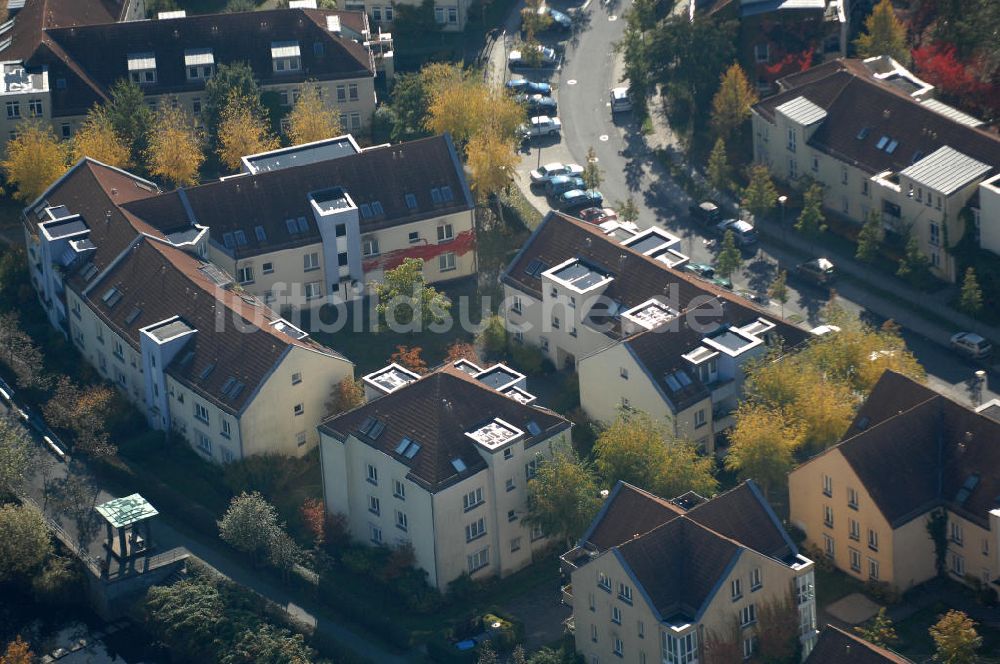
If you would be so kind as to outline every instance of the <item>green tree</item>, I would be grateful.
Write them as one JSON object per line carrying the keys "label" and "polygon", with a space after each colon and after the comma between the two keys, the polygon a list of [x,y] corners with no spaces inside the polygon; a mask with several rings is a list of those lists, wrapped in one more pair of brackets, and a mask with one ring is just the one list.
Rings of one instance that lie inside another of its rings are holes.
{"label": "green tree", "polygon": [[864,639],[869,642],[881,647],[888,647],[894,644],[898,638],[892,620],[888,617],[885,606],[879,608],[878,613],[869,621],[863,625],[855,627],[854,631]]}
{"label": "green tree", "polygon": [[690,490],[706,496],[714,494],[718,486],[713,474],[714,466],[711,459],[698,454],[696,446],[685,441],[670,439],[662,426],[655,422],[645,413],[623,414],[599,435],[594,447],[594,453],[597,470],[606,485],[610,486],[620,480],[666,497],[673,497]]}
{"label": "green tree", "polygon": [[33,201],[68,170],[68,155],[66,146],[55,137],[50,126],[44,125],[39,120],[26,120],[19,125],[13,138],[6,143],[6,158],[0,165],[9,183],[16,186],[15,198],[26,203]]}
{"label": "green tree", "polygon": [[762,662],[791,664],[800,661],[798,640],[800,628],[800,621],[798,609],[789,593],[785,596],[761,601],[758,611],[758,653]]}
{"label": "green tree", "polygon": [[763,164],[758,164],[751,167],[749,171],[749,182],[743,193],[743,204],[753,215],[756,220],[762,220],[766,214],[773,209],[777,201],[777,191],[772,180],[767,166]]}
{"label": "green tree", "polygon": [[734,131],[738,130],[751,115],[751,108],[758,100],[758,96],[750,84],[742,67],[734,62],[721,77],[719,88],[713,97],[711,123],[720,139],[728,139]]}
{"label": "green tree", "polygon": [[922,283],[927,276],[930,263],[928,258],[920,249],[918,238],[914,232],[908,231],[904,250],[904,254],[899,262],[896,275],[915,285]]}
{"label": "green tree", "polygon": [[32,506],[7,504],[0,506],[0,583],[33,574],[53,552],[49,529],[41,512]]}
{"label": "green tree", "polygon": [[244,492],[232,499],[226,512],[218,523],[221,539],[240,551],[251,554],[256,560],[260,554],[268,552],[272,541],[280,530],[276,509],[257,491],[249,493]]}
{"label": "green tree", "polygon": [[377,301],[376,310],[379,315],[380,327],[404,327],[416,325],[422,329],[442,323],[448,314],[451,304],[447,297],[426,283],[422,270],[424,263],[422,259],[407,258],[396,268],[384,272],[383,281],[374,283]]}
{"label": "green tree", "polygon": [[478,650],[478,655],[477,664],[498,664],[498,657],[490,639],[486,639],[480,643]]}
{"label": "green tree", "polygon": [[558,450],[552,457],[541,462],[538,466],[536,476],[528,482],[528,513],[524,521],[530,525],[540,527],[546,534],[561,538],[567,547],[571,546],[577,537],[583,533],[599,509],[601,502],[595,477],[591,466],[581,459],[571,450]]}
{"label": "green tree", "polygon": [[267,547],[269,563],[282,574],[283,580],[287,581],[292,570],[302,557],[302,552],[294,540],[279,527],[274,533]]}
{"label": "green tree", "polygon": [[929,632],[935,643],[936,650],[934,660],[943,664],[973,664],[977,659],[976,652],[981,646],[983,641],[976,629],[976,623],[963,612],[952,609],[940,618],[938,622],[929,628]]}
{"label": "green tree", "polygon": [[709,157],[706,170],[708,181],[711,187],[720,193],[728,190],[730,183],[730,167],[728,161],[726,145],[724,139],[720,136],[716,141]]}
{"label": "green tree", "polygon": [[968,267],[965,273],[961,290],[959,304],[959,308],[962,312],[974,317],[978,315],[981,311],[983,306],[983,294],[979,284],[973,267]]}
{"label": "green tree", "polygon": [[803,444],[806,429],[800,421],[773,407],[744,403],[737,409],[736,424],[730,436],[731,445],[724,461],[726,469],[737,473],[741,480],[753,479],[759,483],[765,495],[773,488],[783,483],[792,467],[794,451]]}
{"label": "green tree", "polygon": [[803,200],[803,208],[794,225],[795,229],[811,240],[815,239],[818,235],[826,230],[825,217],[823,210],[823,186],[819,183],[813,183],[805,192]]}
{"label": "green tree", "polygon": [[425,120],[429,103],[429,96],[425,86],[425,79],[420,72],[398,73],[393,84],[391,105],[395,120],[391,134],[391,138],[395,141],[406,141],[425,136],[428,132],[425,128]]}
{"label": "green tree", "polygon": [[781,316],[784,317],[783,309],[789,298],[789,290],[787,284],[787,270],[780,270],[769,286],[768,291],[768,297],[780,303],[781,307]]}
{"label": "green tree", "polygon": [[634,223],[638,221],[639,215],[639,211],[632,196],[629,196],[623,201],[616,202],[617,214],[620,221],[628,223]]}
{"label": "green tree", "polygon": [[598,160],[594,148],[589,147],[586,156],[586,160],[581,177],[588,190],[595,190],[599,188],[603,180],[603,173],[598,164]]}
{"label": "green tree", "polygon": [[154,114],[145,101],[145,95],[138,84],[128,79],[119,79],[111,88],[107,114],[115,134],[121,138],[129,148],[130,156],[129,162],[134,165],[142,164],[148,145],[148,138],[153,126]]}
{"label": "green tree", "polygon": [[23,427],[12,419],[5,417],[0,417],[0,503],[5,496],[13,496],[22,490],[33,469],[38,463],[37,448],[27,435]]}
{"label": "green tree", "polygon": [[624,63],[624,69],[621,82],[628,82],[630,96],[643,116],[646,112],[646,102],[653,85],[651,78],[651,65],[648,55],[648,43],[641,28],[635,26],[631,17],[636,14],[630,10],[628,23],[621,40],[614,45],[615,52],[620,54]]}
{"label": "green tree", "polygon": [[726,230],[723,239],[721,250],[716,259],[716,271],[723,277],[728,278],[735,272],[739,270],[742,264],[742,255],[740,250],[736,243],[735,236],[731,230]]}
{"label": "green tree", "polygon": [[306,645],[302,634],[294,634],[288,630],[269,624],[263,624],[251,629],[244,630],[236,636],[230,648],[223,652],[219,662],[225,664],[310,664],[316,661],[315,652]]}
{"label": "green tree", "polygon": [[172,651],[189,661],[204,661],[203,656],[212,650],[223,632],[223,627],[230,627],[232,618],[227,615],[227,608],[218,588],[200,576],[169,585],[151,587],[147,593],[144,604],[145,622],[151,632],[170,645]]}
{"label": "green tree", "polygon": [[871,210],[867,215],[857,239],[856,258],[862,262],[871,263],[877,259],[882,238],[882,219],[880,214],[875,210]]}
{"label": "green tree", "polygon": [[498,315],[493,315],[484,321],[476,339],[477,344],[482,348],[484,354],[489,358],[497,358],[507,351],[508,343],[508,334],[504,319]]}
{"label": "green tree", "polygon": [[865,20],[865,32],[858,37],[854,43],[858,57],[865,58],[886,55],[890,56],[905,66],[909,64],[910,54],[905,26],[897,17],[891,0],[881,0],[874,8],[872,12]]}
{"label": "green tree", "polygon": [[203,115],[210,137],[213,142],[222,119],[222,115],[231,98],[243,99],[250,107],[250,112],[253,117],[268,117],[260,98],[260,90],[251,67],[247,62],[238,61],[231,63],[221,63],[217,65],[215,74],[205,83],[205,102],[203,106]]}

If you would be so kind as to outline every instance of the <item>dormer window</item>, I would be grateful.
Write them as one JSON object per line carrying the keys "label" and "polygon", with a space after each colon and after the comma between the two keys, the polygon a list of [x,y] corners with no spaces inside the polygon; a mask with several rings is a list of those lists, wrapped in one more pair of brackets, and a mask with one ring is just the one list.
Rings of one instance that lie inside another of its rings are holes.
{"label": "dormer window", "polygon": [[155,54],[151,52],[146,53],[135,53],[127,55],[128,68],[130,79],[134,82],[141,85],[146,85],[155,84],[157,80]]}
{"label": "dormer window", "polygon": [[186,49],[184,53],[184,59],[187,76],[188,81],[198,81],[210,79],[214,74],[214,57],[212,49],[208,48],[202,48],[200,49]]}
{"label": "dormer window", "polygon": [[271,53],[272,57],[273,69],[276,73],[290,72],[294,72],[301,69],[301,58],[299,45],[297,41],[284,41],[280,42],[272,42]]}

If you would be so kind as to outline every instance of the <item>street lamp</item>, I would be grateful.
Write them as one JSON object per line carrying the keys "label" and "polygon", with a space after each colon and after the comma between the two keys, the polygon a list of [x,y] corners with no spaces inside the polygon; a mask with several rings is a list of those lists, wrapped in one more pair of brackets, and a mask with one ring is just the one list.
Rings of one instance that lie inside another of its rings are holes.
{"label": "street lamp", "polygon": [[785,205],[787,201],[787,196],[783,195],[778,197],[778,201],[780,205],[781,211],[781,216],[780,223],[782,234],[782,239],[785,240]]}

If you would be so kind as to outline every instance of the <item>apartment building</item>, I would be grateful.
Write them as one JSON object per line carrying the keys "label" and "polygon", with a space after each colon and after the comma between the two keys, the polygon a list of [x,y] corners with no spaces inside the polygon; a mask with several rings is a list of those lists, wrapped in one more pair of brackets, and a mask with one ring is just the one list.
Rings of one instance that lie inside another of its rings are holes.
{"label": "apartment building", "polygon": [[58,137],[70,138],[93,104],[106,102],[112,85],[120,79],[130,79],[142,87],[151,108],[160,103],[178,104],[197,117],[201,115],[206,81],[212,77],[220,63],[248,62],[263,91],[276,93],[283,107],[290,108],[307,81],[339,109],[343,128],[358,131],[368,126],[376,104],[375,77],[378,70],[392,76],[391,46],[372,40],[366,15],[360,12],[293,9],[191,16],[175,11],[163,19],[120,22],[108,21],[109,15],[87,8],[100,4],[90,0],[79,5],[68,0],[28,0],[12,21],[0,28],[0,61],[5,79],[0,93],[7,111],[0,119],[4,141],[12,135],[25,118],[38,118],[51,123]]}
{"label": "apartment building", "polygon": [[525,391],[524,376],[504,365],[483,368],[463,360],[420,377],[393,364],[363,378],[370,401],[361,407],[323,421],[320,427],[320,453],[326,510],[346,515],[352,537],[375,546],[412,545],[417,566],[427,571],[429,583],[443,592],[451,581],[465,573],[476,579],[508,575],[530,564],[551,542],[545,533],[522,522],[527,508],[527,482],[534,476],[538,463],[556,450],[569,447],[571,423],[555,413],[534,404],[534,396]]}
{"label": "apartment building", "polygon": [[505,292],[504,317],[516,341],[538,346],[555,365],[578,370],[582,406],[591,418],[606,423],[615,420],[622,408],[643,411],[663,423],[674,435],[696,441],[707,452],[714,451],[714,435],[732,424],[731,414],[742,391],[745,364],[781,343],[792,347],[808,337],[807,333],[785,323],[749,302],[678,269],[688,258],[678,251],[680,239],[658,228],[635,232],[620,226],[594,226],[558,213],[549,213],[501,277]]}
{"label": "apartment building", "polygon": [[[404,0],[397,2],[390,0],[345,0],[345,9],[365,12],[369,19],[370,23],[378,29],[391,32],[393,28],[401,7],[405,7],[404,12],[414,12],[423,10],[423,0]],[[464,31],[469,17],[469,9],[472,4],[471,0],[433,0],[432,9],[435,22],[441,31],[452,32]]]}
{"label": "apartment building", "polygon": [[571,626],[577,650],[588,664],[623,661],[635,664],[661,661],[667,664],[726,664],[755,656],[768,626],[759,622],[774,614],[767,609],[786,606],[790,620],[795,620],[803,655],[808,655],[817,636],[813,562],[800,554],[757,487],[751,480],[708,501],[692,492],[669,501],[619,481],[576,548],[561,556],[561,570],[570,583],[563,588],[563,601],[572,607]]}
{"label": "apartment building", "polygon": [[223,463],[266,452],[300,456],[318,444],[316,429],[331,387],[353,374],[353,364],[341,355],[316,342],[257,299],[235,288],[231,277],[206,259],[208,229],[184,220],[153,226],[123,209],[127,203],[161,195],[153,182],[84,158],[23,212],[31,279],[53,326],[70,338],[83,357],[145,414],[150,426],[184,438],[209,461]]}
{"label": "apartment building", "polygon": [[841,442],[795,469],[789,476],[790,521],[806,533],[806,542],[824,553],[841,570],[858,579],[886,582],[903,591],[936,576],[935,543],[926,530],[931,515],[944,514],[947,549],[943,565],[949,577],[961,582],[996,586],[1000,572],[1000,448],[996,443],[1000,428],[994,403],[977,413],[895,372],[884,373]]}
{"label": "apartment building", "polygon": [[876,645],[861,638],[857,635],[828,624],[821,633],[809,657],[805,660],[807,664],[914,664],[911,660],[900,655],[887,648]]}
{"label": "apartment building", "polygon": [[191,219],[211,229],[208,258],[235,277],[239,286],[280,310],[342,303],[371,293],[371,284],[407,258],[423,258],[425,279],[433,284],[476,274],[474,203],[453,143],[447,134],[404,143],[361,149],[350,135],[245,157],[241,174],[210,183],[137,201],[126,206],[131,213],[153,225],[166,224],[175,219]]}
{"label": "apartment building", "polygon": [[890,58],[884,56],[863,61],[839,59],[779,80],[780,92],[756,104],[752,110],[755,161],[766,164],[776,178],[793,186],[813,179],[824,185],[824,205],[833,213],[861,225],[870,212],[880,213],[887,233],[901,235],[914,233],[936,276],[952,282],[956,279],[957,263],[948,250],[970,232],[989,250],[1000,251],[1000,216],[1000,196],[995,177],[1000,166],[1000,138],[984,129],[981,122],[933,98],[933,89]]}

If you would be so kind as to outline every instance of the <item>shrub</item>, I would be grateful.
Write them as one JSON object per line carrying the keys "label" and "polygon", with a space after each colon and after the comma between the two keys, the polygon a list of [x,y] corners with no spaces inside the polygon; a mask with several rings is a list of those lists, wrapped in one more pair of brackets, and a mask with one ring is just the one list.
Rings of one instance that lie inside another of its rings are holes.
{"label": "shrub", "polygon": [[897,604],[900,600],[900,594],[892,585],[887,582],[870,579],[865,583],[865,592],[870,596],[877,601],[889,604]]}
{"label": "shrub", "polygon": [[536,347],[523,344],[512,344],[510,348],[510,356],[514,368],[528,375],[537,375],[542,372],[543,364],[545,357],[541,350]]}

